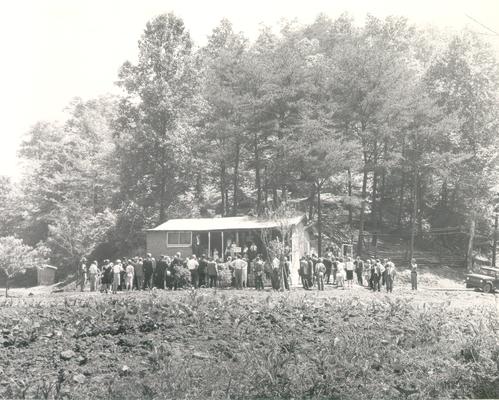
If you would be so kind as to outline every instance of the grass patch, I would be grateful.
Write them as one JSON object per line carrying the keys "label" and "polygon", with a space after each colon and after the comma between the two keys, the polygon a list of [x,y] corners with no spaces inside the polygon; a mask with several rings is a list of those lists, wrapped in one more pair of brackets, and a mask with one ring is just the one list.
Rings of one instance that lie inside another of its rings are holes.
{"label": "grass patch", "polygon": [[[336,296],[331,291],[321,295],[309,292],[269,293],[200,290],[180,292],[142,293],[117,296],[62,296],[21,304],[0,303],[1,320],[0,395],[6,398],[89,398],[256,399],[279,398],[370,399],[407,399],[481,397],[499,398],[498,378],[497,309],[490,306],[449,308],[445,301],[427,303],[411,302],[407,297],[349,293]],[[75,355],[62,359],[61,352],[69,350]]]}

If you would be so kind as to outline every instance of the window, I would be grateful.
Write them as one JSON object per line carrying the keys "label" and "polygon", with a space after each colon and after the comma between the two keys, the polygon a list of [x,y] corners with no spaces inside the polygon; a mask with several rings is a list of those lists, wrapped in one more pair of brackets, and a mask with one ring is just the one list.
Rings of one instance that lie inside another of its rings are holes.
{"label": "window", "polygon": [[192,243],[192,232],[168,232],[167,235],[167,247],[190,247]]}

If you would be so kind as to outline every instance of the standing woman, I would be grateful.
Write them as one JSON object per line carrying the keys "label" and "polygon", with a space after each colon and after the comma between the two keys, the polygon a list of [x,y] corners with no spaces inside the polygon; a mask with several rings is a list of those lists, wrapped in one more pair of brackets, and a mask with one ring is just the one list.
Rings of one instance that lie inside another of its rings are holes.
{"label": "standing woman", "polygon": [[417,290],[417,269],[418,267],[415,259],[412,259],[411,262],[411,282],[412,290]]}

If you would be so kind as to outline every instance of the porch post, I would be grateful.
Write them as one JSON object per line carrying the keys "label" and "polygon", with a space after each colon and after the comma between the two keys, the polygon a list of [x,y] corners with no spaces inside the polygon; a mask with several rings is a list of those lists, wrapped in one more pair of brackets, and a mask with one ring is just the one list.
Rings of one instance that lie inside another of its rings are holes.
{"label": "porch post", "polygon": [[240,232],[236,231],[236,244],[239,248],[240,247],[239,240],[239,233]]}
{"label": "porch post", "polygon": [[225,232],[221,231],[221,240],[222,244],[221,255],[222,262],[224,261],[225,253],[225,248],[224,237],[224,233]]}
{"label": "porch post", "polygon": [[208,257],[212,258],[211,257],[211,233],[212,232],[208,231]]}

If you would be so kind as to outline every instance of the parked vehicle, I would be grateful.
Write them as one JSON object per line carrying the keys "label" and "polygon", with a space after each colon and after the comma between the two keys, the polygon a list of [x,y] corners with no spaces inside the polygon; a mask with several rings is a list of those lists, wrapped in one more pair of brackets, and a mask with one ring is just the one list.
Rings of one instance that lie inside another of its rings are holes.
{"label": "parked vehicle", "polygon": [[474,288],[483,290],[483,292],[487,293],[491,293],[499,289],[499,269],[495,268],[482,266],[478,273],[471,273],[466,275],[466,288]]}

